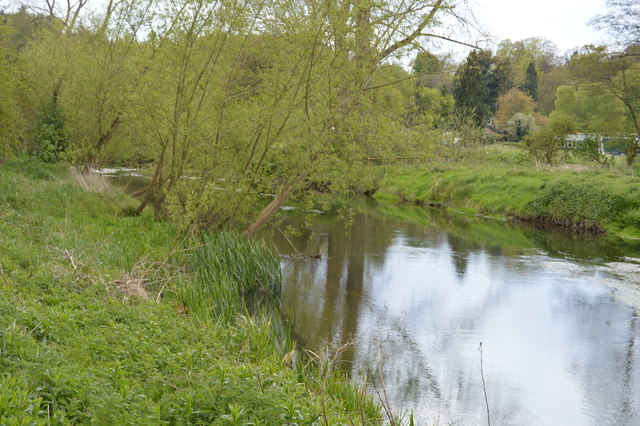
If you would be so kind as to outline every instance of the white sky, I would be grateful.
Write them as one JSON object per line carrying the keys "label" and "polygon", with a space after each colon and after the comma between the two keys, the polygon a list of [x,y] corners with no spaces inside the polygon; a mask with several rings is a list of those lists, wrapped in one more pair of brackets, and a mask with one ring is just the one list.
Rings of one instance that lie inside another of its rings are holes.
{"label": "white sky", "polygon": [[588,21],[596,15],[605,11],[605,0],[539,0],[535,1],[509,0],[470,0],[469,4],[479,23],[493,35],[496,43],[504,39],[519,40],[530,37],[541,37],[549,39],[557,45],[562,52],[587,44],[602,42],[606,39],[606,34],[588,26]]}

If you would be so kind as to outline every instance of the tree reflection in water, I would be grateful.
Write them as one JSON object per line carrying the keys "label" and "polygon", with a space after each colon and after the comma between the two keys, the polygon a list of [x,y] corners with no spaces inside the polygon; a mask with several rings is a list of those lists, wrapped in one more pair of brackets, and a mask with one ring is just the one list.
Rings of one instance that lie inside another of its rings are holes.
{"label": "tree reflection in water", "polygon": [[[479,372],[478,342],[483,341],[485,360],[484,368],[493,421],[497,424],[639,424],[640,382],[635,351],[638,335],[636,311],[618,299],[607,282],[618,278],[602,273],[606,260],[637,254],[594,237],[556,234],[506,223],[418,210],[381,211],[377,210],[356,213],[347,225],[334,214],[319,215],[293,242],[298,247],[306,247],[307,254],[320,254],[322,258],[285,262],[283,304],[295,314],[295,330],[305,345],[315,350],[328,342],[340,346],[354,337],[356,344],[347,355],[345,367],[354,373],[362,370],[375,379],[381,373],[395,409],[414,409],[421,422],[481,424],[486,418]],[[270,238],[286,254],[289,244],[275,232]],[[291,212],[286,220],[293,225],[304,223],[302,216]]]}

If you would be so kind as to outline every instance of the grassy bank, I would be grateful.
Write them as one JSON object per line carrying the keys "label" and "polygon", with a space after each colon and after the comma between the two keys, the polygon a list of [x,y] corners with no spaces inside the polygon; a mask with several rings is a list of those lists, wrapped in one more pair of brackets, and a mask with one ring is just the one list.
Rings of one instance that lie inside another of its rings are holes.
{"label": "grassy bank", "polygon": [[419,166],[406,166],[393,168],[387,171],[381,181],[379,191],[375,196],[378,200],[394,202],[401,201],[424,205],[443,207],[470,213],[504,217],[578,230],[605,231],[610,235],[630,241],[640,241],[640,180],[633,169],[619,168],[604,168],[600,166],[580,164],[566,164],[554,167],[537,167],[529,162],[519,148],[499,147],[489,147],[482,150],[484,156],[474,156],[459,162],[440,162]]}
{"label": "grassy bank", "polygon": [[265,312],[279,292],[278,262],[259,243],[243,243],[231,234],[186,236],[168,223],[158,223],[151,215],[130,216],[136,202],[116,191],[89,192],[70,179],[67,165],[47,166],[24,159],[0,162],[0,406],[0,424],[59,424],[80,423],[119,424],[323,424],[378,423],[380,412],[371,400],[341,377],[298,356]]}

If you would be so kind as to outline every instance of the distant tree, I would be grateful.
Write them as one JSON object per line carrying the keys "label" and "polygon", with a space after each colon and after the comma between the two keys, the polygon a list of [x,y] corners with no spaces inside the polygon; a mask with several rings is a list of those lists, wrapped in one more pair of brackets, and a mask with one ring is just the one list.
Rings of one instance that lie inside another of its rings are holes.
{"label": "distant tree", "polygon": [[443,146],[450,158],[456,161],[460,159],[464,149],[481,144],[483,139],[484,131],[474,120],[473,112],[462,109],[457,109],[454,113],[442,118],[442,122],[438,126],[445,131],[445,142]]}
{"label": "distant tree", "polygon": [[508,121],[517,113],[522,113],[530,115],[535,110],[536,104],[532,98],[520,90],[513,88],[498,98],[498,106],[495,118],[495,125],[498,130],[504,131],[508,129]]}
{"label": "distant tree", "polygon": [[483,51],[479,52],[472,52],[480,65],[483,83],[486,87],[487,92],[484,101],[489,116],[493,116],[496,111],[498,97],[514,86],[513,85],[511,74],[511,65],[506,61],[492,55],[490,51]]}
{"label": "distant tree", "polygon": [[558,87],[555,104],[556,108],[550,115],[562,114],[571,117],[575,120],[578,130],[589,133],[596,133],[612,135],[621,133],[633,132],[633,128],[623,106],[618,99],[606,91],[594,90],[587,85],[581,88],[566,85]]}
{"label": "distant tree", "polygon": [[447,57],[439,57],[427,51],[419,51],[412,63],[412,72],[416,77],[416,86],[436,88],[444,94],[450,93],[452,85],[452,76],[449,71],[451,66]]}
{"label": "distant tree", "polygon": [[414,74],[427,74],[432,73],[439,72],[444,70],[445,65],[444,61],[437,56],[427,51],[421,51],[416,54],[416,56],[412,64],[412,70]]}
{"label": "distant tree", "polygon": [[410,122],[408,124],[413,125],[417,124],[422,125],[428,125],[433,128],[440,117],[446,116],[453,112],[454,100],[452,96],[448,94],[444,94],[438,89],[428,87],[416,86],[413,101],[413,108],[409,110],[412,115]]}
{"label": "distant tree", "polygon": [[[627,145],[625,149],[627,165],[631,165],[640,151],[640,145],[638,141],[640,137],[640,84],[640,63],[635,55],[612,53],[605,47],[586,46],[582,52],[573,56],[571,60],[570,67],[573,76],[581,83],[582,87],[595,93],[606,92],[615,97],[620,104],[624,106],[636,135],[627,139]],[[635,53],[634,49],[629,48],[628,52]]]}
{"label": "distant tree", "polygon": [[496,54],[497,57],[509,63],[512,74],[512,78],[515,86],[522,88],[526,80],[527,70],[533,61],[537,72],[537,97],[538,111],[543,114],[548,114],[553,110],[556,90],[558,86],[569,83],[566,67],[558,52],[557,46],[549,40],[542,38],[529,38],[519,41],[505,40],[499,43]]}
{"label": "distant tree", "polygon": [[570,76],[567,68],[565,64],[552,67],[541,79],[539,72],[539,77],[537,109],[539,113],[547,115],[554,109],[554,106],[556,91],[559,87],[570,83]]}
{"label": "distant tree", "polygon": [[570,116],[577,116],[577,91],[576,87],[572,86],[563,85],[558,88],[556,92],[555,111]]}
{"label": "distant tree", "polygon": [[572,133],[575,129],[575,123],[572,118],[561,114],[557,114],[549,120],[547,124],[539,129],[528,134],[524,139],[526,145],[536,162],[552,165],[556,158],[561,142],[565,138],[567,134]]}
{"label": "distant tree", "polygon": [[527,114],[520,112],[514,114],[507,123],[506,128],[509,134],[515,139],[520,140],[524,137],[529,133],[538,129],[535,117],[531,114]]}
{"label": "distant tree", "polygon": [[501,42],[498,46],[496,56],[506,59],[510,62],[514,73],[514,80],[517,85],[521,85],[525,78],[526,71],[530,63],[534,62],[538,71],[542,73],[546,73],[556,66],[560,64],[560,60],[557,46],[548,39],[534,37],[514,42],[508,39]]}
{"label": "distant tree", "polygon": [[601,146],[600,138],[593,136],[588,136],[578,147],[578,151],[581,156],[585,159],[589,161],[594,161],[601,165],[605,165],[613,158],[600,150]]}
{"label": "distant tree", "polygon": [[492,71],[493,86],[489,83],[490,95],[494,102],[494,104],[497,108],[497,99],[502,95],[514,87],[513,72],[512,67],[510,62],[502,58],[495,56],[493,59],[495,66]]}
{"label": "distant tree", "polygon": [[483,76],[481,63],[478,54],[471,52],[464,63],[458,69],[455,76],[454,98],[457,111],[463,111],[471,116],[473,121],[476,125],[481,127],[486,124],[488,116],[488,109],[486,105],[486,101],[488,90],[485,82]]}
{"label": "distant tree", "polygon": [[528,66],[526,72],[524,81],[521,87],[522,91],[526,94],[530,96],[533,100],[537,102],[538,98],[538,74],[534,62],[531,62]]}

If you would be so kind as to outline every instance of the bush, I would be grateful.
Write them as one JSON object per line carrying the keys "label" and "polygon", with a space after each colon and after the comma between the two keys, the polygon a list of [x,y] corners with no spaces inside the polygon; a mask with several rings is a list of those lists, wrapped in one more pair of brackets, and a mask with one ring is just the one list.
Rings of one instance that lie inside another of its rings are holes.
{"label": "bush", "polygon": [[66,121],[63,113],[57,101],[57,93],[54,93],[51,99],[43,108],[38,118],[35,137],[36,143],[36,153],[39,159],[46,162],[54,162],[60,160],[67,149],[69,144],[67,132],[65,126]]}
{"label": "bush", "polygon": [[569,219],[575,222],[601,222],[611,217],[622,207],[623,199],[600,190],[591,185],[577,184],[569,182],[557,182],[539,192],[531,205],[533,213],[539,217],[561,220]]}

